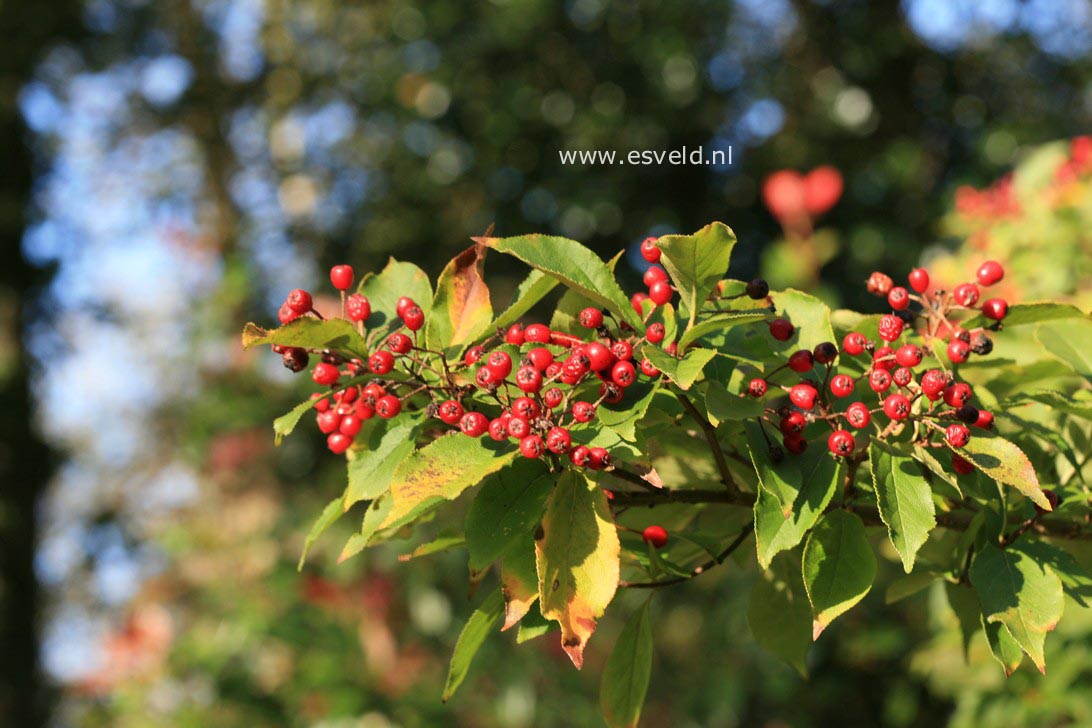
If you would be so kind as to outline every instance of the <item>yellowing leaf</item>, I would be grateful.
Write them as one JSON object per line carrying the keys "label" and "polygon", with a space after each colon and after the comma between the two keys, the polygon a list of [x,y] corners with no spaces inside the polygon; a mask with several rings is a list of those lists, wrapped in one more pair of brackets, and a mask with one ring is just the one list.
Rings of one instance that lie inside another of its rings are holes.
{"label": "yellowing leaf", "polygon": [[1015,444],[989,431],[975,429],[973,435],[967,445],[962,448],[950,448],[998,483],[1009,485],[1014,487],[1038,505],[1046,510],[1050,510],[1049,502],[1041,489],[1035,470],[1026,454]]}
{"label": "yellowing leaf", "polygon": [[321,320],[307,315],[273,330],[267,330],[252,323],[246,324],[242,336],[242,344],[246,349],[265,344],[272,344],[309,349],[328,349],[350,353],[354,356],[367,358],[367,347],[363,339],[351,323],[344,319],[335,319]]}
{"label": "yellowing leaf", "polygon": [[582,475],[571,471],[561,477],[547,504],[541,528],[536,535],[536,556],[541,610],[544,617],[559,622],[562,632],[562,645],[577,669],[582,666],[584,648],[600,617],[616,592],[620,572],[620,544],[605,495]]}
{"label": "yellowing leaf", "polygon": [[437,287],[424,338],[429,348],[445,352],[450,357],[458,357],[466,346],[491,328],[493,314],[489,290],[483,279],[485,248],[480,245],[473,245],[452,259],[444,269],[437,282]]}
{"label": "yellowing leaf", "polygon": [[502,594],[504,599],[504,620],[502,631],[517,625],[538,598],[538,585],[536,555],[531,536],[528,532],[525,539],[517,543],[502,558],[500,571],[501,575]]}

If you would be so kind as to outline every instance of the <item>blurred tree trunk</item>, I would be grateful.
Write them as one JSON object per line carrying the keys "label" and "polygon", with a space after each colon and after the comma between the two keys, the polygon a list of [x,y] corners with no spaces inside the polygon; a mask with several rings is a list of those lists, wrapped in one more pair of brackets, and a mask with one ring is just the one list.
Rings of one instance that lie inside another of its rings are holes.
{"label": "blurred tree trunk", "polygon": [[28,385],[28,358],[22,343],[22,330],[31,304],[47,275],[29,266],[20,250],[32,188],[32,160],[17,102],[20,89],[31,76],[45,46],[56,39],[75,36],[81,29],[78,3],[67,1],[40,3],[28,1],[0,2],[0,140],[0,252],[0,401],[0,507],[0,650],[0,724],[15,726],[37,726],[47,723],[50,703],[38,660],[40,595],[34,568],[34,555],[38,536],[35,512],[39,497],[46,487],[52,468],[52,454],[31,427],[31,403]]}

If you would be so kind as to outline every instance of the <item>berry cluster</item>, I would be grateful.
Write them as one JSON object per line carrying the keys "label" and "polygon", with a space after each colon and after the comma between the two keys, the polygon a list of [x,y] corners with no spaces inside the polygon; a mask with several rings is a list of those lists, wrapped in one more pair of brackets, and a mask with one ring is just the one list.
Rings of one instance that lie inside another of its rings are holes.
{"label": "berry cluster", "polygon": [[[987,319],[999,322],[1007,314],[1007,303],[1001,299],[988,299],[979,305],[980,287],[991,287],[1005,276],[1001,264],[989,260],[978,269],[975,282],[963,283],[950,292],[930,289],[929,273],[920,267],[908,275],[908,287],[896,286],[888,275],[875,271],[866,282],[869,292],[886,298],[892,312],[881,316],[876,329],[877,342],[856,331],[846,334],[840,349],[831,341],[793,352],[786,361],[764,375],[749,380],[746,395],[760,399],[773,387],[772,378],[785,370],[801,376],[800,382],[779,385],[788,396],[788,403],[767,411],[766,421],[776,425],[785,451],[798,455],[809,446],[804,430],[813,423],[824,422],[831,428],[826,447],[837,457],[860,458],[862,452],[853,431],[873,426],[884,436],[912,427],[915,443],[924,446],[944,446],[932,438],[943,438],[950,447],[960,449],[969,443],[973,427],[991,429],[994,415],[970,404],[974,393],[968,384],[957,381],[951,372],[925,365],[934,340],[947,341],[946,357],[953,365],[965,362],[972,353],[987,355],[994,345],[983,327],[967,330],[957,323],[961,312],[976,308]],[[797,333],[791,321],[777,317],[768,323],[771,336],[778,341],[789,341]],[[971,473],[974,467],[964,458],[954,454],[951,467],[958,474]],[[855,357],[868,357],[864,373],[856,373],[860,366],[847,366],[847,371],[839,371],[837,364],[849,365]],[[771,444],[775,457],[784,456],[780,448]],[[847,402],[858,392],[864,397]],[[882,415],[883,420],[874,422],[874,415]],[[864,399],[875,397],[873,405]]]}

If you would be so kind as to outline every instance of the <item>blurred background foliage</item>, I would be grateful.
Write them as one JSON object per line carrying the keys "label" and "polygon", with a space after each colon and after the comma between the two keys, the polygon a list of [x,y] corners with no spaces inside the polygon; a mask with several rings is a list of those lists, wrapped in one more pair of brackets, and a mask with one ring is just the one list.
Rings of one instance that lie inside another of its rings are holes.
{"label": "blurred background foliage", "polygon": [[[2,419],[3,665],[0,722],[13,725],[595,725],[598,670],[628,608],[611,610],[579,675],[546,639],[516,649],[509,638],[488,641],[469,683],[449,706],[438,703],[447,656],[472,605],[465,592],[464,558],[458,551],[398,564],[396,545],[340,566],[322,544],[301,575],[294,568],[309,522],[341,484],[343,467],[302,434],[274,451],[268,422],[301,398],[274,357],[243,355],[235,337],[243,320],[270,321],[289,287],[318,287],[332,262],[374,270],[393,254],[435,272],[493,222],[501,236],[541,230],[579,239],[605,255],[628,248],[623,278],[638,280],[637,242],[647,234],[694,231],[712,219],[726,220],[740,235],[733,275],[765,274],[819,290],[830,303],[873,309],[861,282],[876,267],[900,276],[923,257],[957,278],[986,255],[1015,260],[1012,284],[1027,298],[1074,294],[1088,306],[1089,184],[1069,183],[1059,206],[1053,176],[1066,152],[1064,141],[1030,156],[1039,144],[1092,129],[1092,7],[1079,0],[909,0],[894,2],[586,0],[379,0],[364,3],[323,0],[4,0],[0,5],[0,122],[5,138],[0,223],[5,255],[0,288]],[[748,579],[730,568],[656,598],[657,662],[645,716],[648,725],[1048,725],[1092,722],[1085,670],[1092,624],[1069,618],[1054,639],[1049,676],[1021,672],[1006,682],[978,643],[965,664],[952,615],[935,589],[887,606],[880,587],[812,650],[809,681],[753,646],[745,622]],[[762,181],[776,169],[840,169],[846,190],[810,238],[818,268],[796,269],[781,227],[761,203]],[[722,149],[730,146],[732,166],[564,166],[559,149]],[[1053,155],[1018,214],[982,215],[958,201],[961,184],[985,189],[1020,162]],[[491,258],[487,268],[502,301],[517,279],[508,262]]]}

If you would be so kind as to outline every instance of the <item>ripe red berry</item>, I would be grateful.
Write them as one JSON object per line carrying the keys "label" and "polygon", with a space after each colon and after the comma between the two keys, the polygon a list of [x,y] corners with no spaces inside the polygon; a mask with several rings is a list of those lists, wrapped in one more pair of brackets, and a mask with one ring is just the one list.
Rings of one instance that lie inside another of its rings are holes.
{"label": "ripe red berry", "polygon": [[771,336],[778,341],[786,341],[793,336],[795,329],[791,322],[783,318],[778,318],[770,321],[768,324]]}
{"label": "ripe red berry", "polygon": [[310,293],[302,289],[295,289],[288,294],[284,304],[287,308],[291,309],[294,313],[302,315],[312,310],[313,305],[313,301]]}
{"label": "ripe red berry", "polygon": [[678,343],[672,340],[668,345],[664,347],[665,352],[674,357],[678,357]]}
{"label": "ripe red berry", "polygon": [[351,437],[339,432],[336,432],[328,435],[327,440],[328,449],[335,454],[342,454],[351,446],[353,439]]}
{"label": "ripe red berry", "polygon": [[812,353],[807,350],[798,350],[791,355],[788,361],[789,368],[798,373],[805,373],[809,371],[813,368],[814,364]]}
{"label": "ripe red berry", "polygon": [[897,286],[890,289],[888,296],[888,302],[892,309],[898,311],[907,309],[910,303],[909,292],[903,287]]}
{"label": "ripe red berry", "polygon": [[871,421],[871,413],[868,407],[862,402],[853,402],[847,409],[845,413],[847,423],[852,427],[856,429],[860,429],[868,426]]}
{"label": "ripe red berry", "polygon": [[499,417],[490,421],[488,427],[488,433],[493,441],[505,441],[508,437],[508,421],[503,417]]}
{"label": "ripe red berry", "polygon": [[900,393],[894,393],[885,398],[883,405],[884,412],[891,420],[901,420],[906,418],[910,413],[911,404],[908,398]]}
{"label": "ripe red berry", "polygon": [[750,395],[755,398],[759,398],[765,395],[768,389],[767,383],[764,379],[756,378],[749,381],[748,390]]}
{"label": "ripe red berry", "polygon": [[661,373],[659,369],[647,358],[643,358],[640,364],[640,370],[646,377],[653,378],[658,377]]}
{"label": "ripe red berry", "polygon": [[516,384],[519,389],[526,393],[532,393],[537,392],[541,389],[543,380],[541,372],[533,366],[524,366],[518,369],[515,378]]}
{"label": "ripe red berry", "polygon": [[789,395],[793,404],[802,409],[810,410],[814,407],[818,393],[813,385],[806,383],[800,383],[791,387]]}
{"label": "ripe red berry", "polygon": [[525,343],[525,335],[524,328],[518,323],[510,326],[505,333],[505,339],[506,343],[516,346],[520,346]]}
{"label": "ripe red berry", "polygon": [[528,352],[526,356],[533,366],[540,371],[544,371],[554,360],[553,354],[547,349],[543,347],[535,347]]}
{"label": "ripe red berry", "polygon": [[486,366],[491,370],[493,377],[493,381],[499,382],[505,379],[512,371],[512,360],[508,353],[501,351],[495,351],[488,356],[486,362]]}
{"label": "ripe red berry", "polygon": [[958,455],[953,453],[951,460],[952,467],[955,472],[960,475],[968,475],[974,472],[974,465],[966,459]]}
{"label": "ripe red berry", "polygon": [[481,389],[490,389],[495,387],[499,384],[499,380],[495,376],[492,369],[485,365],[481,365],[478,369],[475,375],[475,382]]}
{"label": "ripe red berry", "polygon": [[647,328],[645,337],[647,341],[654,344],[658,344],[663,341],[666,334],[664,325],[660,323],[653,323]]}
{"label": "ripe red berry", "polygon": [[887,342],[893,342],[901,336],[904,328],[904,323],[902,319],[892,314],[886,314],[881,317],[878,327],[878,333],[880,338]]}
{"label": "ripe red berry", "polygon": [[402,355],[408,353],[412,348],[412,340],[404,334],[397,332],[392,334],[388,337],[387,344],[388,350],[395,354]]}
{"label": "ripe red berry", "polygon": [[551,409],[558,407],[564,399],[564,395],[561,389],[556,387],[548,389],[543,395],[544,404]]}
{"label": "ripe red berry", "polygon": [[996,298],[985,300],[981,307],[982,313],[986,318],[997,321],[1001,320],[1006,316],[1008,304],[1004,299]]}
{"label": "ripe red berry", "polygon": [[571,436],[567,428],[555,426],[548,431],[546,438],[546,448],[551,452],[558,454],[563,454],[567,452],[571,446]]}
{"label": "ripe red berry", "polygon": [[644,314],[643,307],[643,303],[647,300],[649,300],[649,296],[643,292],[635,292],[630,299],[631,306],[639,316]]}
{"label": "ripe red berry", "polygon": [[985,287],[991,286],[1002,280],[1004,276],[1004,270],[1000,263],[991,260],[983,263],[978,269],[976,273],[976,278],[979,284]]}
{"label": "ripe red berry", "polygon": [[878,271],[874,271],[868,278],[866,285],[868,292],[874,295],[885,296],[889,293],[893,285],[892,279],[887,275]]}
{"label": "ripe red berry", "polygon": [[659,262],[662,253],[658,246],[656,237],[647,237],[642,241],[640,249],[642,257],[647,261],[654,264]]}
{"label": "ripe red berry", "polygon": [[351,294],[346,301],[346,314],[351,321],[358,322],[367,320],[371,314],[371,308],[369,300],[364,296],[360,294]]}
{"label": "ripe red berry", "polygon": [[316,392],[311,395],[311,399],[314,401],[313,408],[320,412],[324,412],[328,410],[331,404],[330,399],[326,398],[320,392]]}
{"label": "ripe red berry", "polygon": [[351,438],[356,436],[359,432],[363,425],[363,421],[357,416],[351,414],[342,418],[339,428],[340,433]]}
{"label": "ripe red berry", "polygon": [[783,438],[783,443],[787,451],[792,454],[801,454],[807,450],[808,442],[802,435],[796,434],[792,435],[788,435]]}
{"label": "ripe red berry", "polygon": [[452,425],[458,424],[464,413],[464,409],[460,403],[454,400],[448,400],[440,404],[437,411],[438,417],[447,424]]}
{"label": "ripe red berry", "polygon": [[593,371],[600,372],[608,369],[614,362],[615,358],[612,352],[604,345],[598,342],[590,342],[581,348],[583,354],[587,359],[589,368]]}
{"label": "ripe red berry", "polygon": [[850,432],[840,429],[832,432],[828,439],[828,448],[833,455],[842,457],[850,455],[855,448],[855,441],[853,436]]}
{"label": "ripe red berry", "polygon": [[319,430],[324,434],[330,434],[338,430],[342,417],[334,410],[328,410],[319,413],[316,417],[316,422]]}
{"label": "ripe red berry", "polygon": [[403,313],[401,317],[406,327],[412,331],[417,331],[421,329],[424,323],[424,314],[422,310],[419,306],[414,305],[407,308]]}
{"label": "ripe red berry", "polygon": [[387,419],[393,418],[399,414],[401,410],[401,402],[395,395],[385,395],[377,400],[375,408],[375,412],[382,418]]}
{"label": "ripe red berry", "polygon": [[606,449],[601,447],[593,447],[589,449],[588,460],[588,467],[594,470],[600,470],[610,467],[611,463],[610,455]]}
{"label": "ripe red berry", "polygon": [[633,349],[632,345],[625,341],[616,341],[611,347],[611,352],[615,358],[621,361],[627,361],[633,358]]}
{"label": "ripe red berry", "polygon": [[386,350],[378,350],[370,356],[368,362],[370,371],[375,374],[380,375],[385,375],[391,371],[395,363],[395,359],[392,353]]}
{"label": "ripe red berry", "polygon": [[464,364],[469,366],[475,363],[481,359],[484,353],[484,348],[480,345],[478,345],[468,349],[464,356]]}
{"label": "ripe red berry", "polygon": [[948,426],[945,431],[945,438],[949,445],[956,448],[962,448],[969,442],[971,435],[970,430],[964,424],[956,423]]}
{"label": "ripe red berry", "polygon": [[650,525],[643,530],[642,535],[643,540],[656,549],[660,549],[667,543],[668,537],[668,533],[662,526],[656,525]]}
{"label": "ripe red berry", "polygon": [[977,427],[983,429],[993,429],[994,417],[992,413],[988,411],[979,409],[977,419],[973,424]]}
{"label": "ripe red berry", "polygon": [[923,268],[918,268],[911,271],[908,276],[908,280],[912,289],[918,293],[923,293],[929,288],[930,278],[928,271]]}
{"label": "ripe red berry", "polygon": [[664,269],[656,265],[653,265],[646,270],[642,279],[644,284],[647,288],[651,288],[656,283],[668,280],[668,276]]}
{"label": "ripe red berry", "polygon": [[866,349],[868,342],[867,338],[863,334],[856,332],[852,332],[844,336],[842,348],[844,351],[852,356],[856,356],[862,354]]}
{"label": "ripe red berry", "polygon": [[631,361],[617,361],[611,370],[611,380],[619,387],[626,388],[630,386],[635,382],[637,377],[635,368]]}
{"label": "ripe red berry", "polygon": [[896,365],[895,352],[891,347],[883,346],[875,349],[873,353],[873,368],[891,371]]}
{"label": "ripe red berry", "polygon": [[593,307],[587,307],[581,311],[579,318],[580,323],[583,327],[591,329],[596,329],[603,325],[603,314],[601,310]]}
{"label": "ripe red berry", "polygon": [[952,363],[959,364],[967,361],[970,354],[970,345],[960,339],[953,338],[949,343],[947,347],[947,356]]}
{"label": "ripe red berry", "polygon": [[936,369],[932,369],[923,374],[921,380],[922,391],[929,400],[934,401],[939,399],[948,383],[946,375],[940,370]]}
{"label": "ripe red berry", "polygon": [[314,367],[312,371],[312,378],[315,383],[321,386],[331,386],[335,384],[340,377],[340,372],[336,366],[325,362],[319,362]]}
{"label": "ripe red berry", "polygon": [[352,285],[354,278],[354,273],[352,267],[348,265],[338,265],[331,268],[330,273],[330,278],[331,282],[336,289],[342,291],[348,290]]}
{"label": "ripe red berry", "polygon": [[978,287],[972,283],[963,283],[956,287],[953,292],[953,298],[958,305],[966,307],[972,307],[978,302],[980,294]]}
{"label": "ripe red berry", "polygon": [[965,383],[954,383],[947,386],[943,391],[943,396],[945,403],[951,407],[956,408],[961,407],[969,402],[973,395],[971,387]]}
{"label": "ripe red berry", "polygon": [[476,438],[480,437],[488,431],[489,427],[489,420],[485,415],[479,412],[467,412],[459,419],[459,429],[466,435],[470,437]]}
{"label": "ripe red berry", "polygon": [[895,385],[899,387],[907,387],[913,380],[913,374],[911,370],[905,367],[896,368],[892,373],[892,380]]}
{"label": "ripe red berry", "polygon": [[290,323],[300,317],[301,314],[294,311],[285,303],[279,308],[277,316],[278,316],[278,321],[283,325]]}
{"label": "ripe red berry", "polygon": [[788,436],[797,435],[803,432],[806,426],[807,422],[806,418],[799,412],[790,412],[779,421],[779,429],[783,435]]}
{"label": "ripe red berry", "polygon": [[524,330],[525,341],[544,344],[550,343],[551,331],[546,325],[536,323],[527,326]]}
{"label": "ripe red berry", "polygon": [[656,305],[663,305],[668,303],[672,298],[674,292],[669,282],[665,281],[658,281],[649,288],[649,297]]}
{"label": "ripe red berry", "polygon": [[919,346],[912,344],[905,344],[896,351],[895,356],[896,361],[900,366],[910,368],[918,366],[923,359],[924,354]]}
{"label": "ripe red berry", "polygon": [[536,402],[532,399],[528,397],[519,397],[512,401],[511,408],[512,414],[530,420],[538,416],[539,412],[539,408]]}
{"label": "ripe red berry", "polygon": [[520,439],[529,435],[531,430],[529,420],[519,415],[514,414],[507,420],[508,430],[508,434],[512,437]]}
{"label": "ripe red berry", "polygon": [[873,369],[869,375],[869,386],[875,392],[882,393],[888,390],[892,383],[892,378],[889,371],[882,369]]}
{"label": "ripe red berry", "polygon": [[576,421],[584,423],[591,421],[595,416],[596,408],[594,404],[584,401],[578,401],[573,403],[572,408],[572,415]]}
{"label": "ripe red berry", "polygon": [[399,318],[404,317],[405,311],[411,307],[416,305],[415,301],[409,297],[404,296],[399,298],[396,304],[396,313]]}
{"label": "ripe red berry", "polygon": [[822,342],[815,347],[812,353],[814,361],[819,364],[828,364],[834,361],[838,354],[838,350],[834,343],[830,342]]}
{"label": "ripe red berry", "polygon": [[589,465],[591,456],[590,455],[590,449],[583,445],[579,445],[570,452],[570,460],[576,467],[584,467]]}
{"label": "ripe red berry", "polygon": [[855,383],[852,377],[844,374],[834,375],[829,384],[832,393],[839,398],[843,398],[852,394],[854,389]]}

